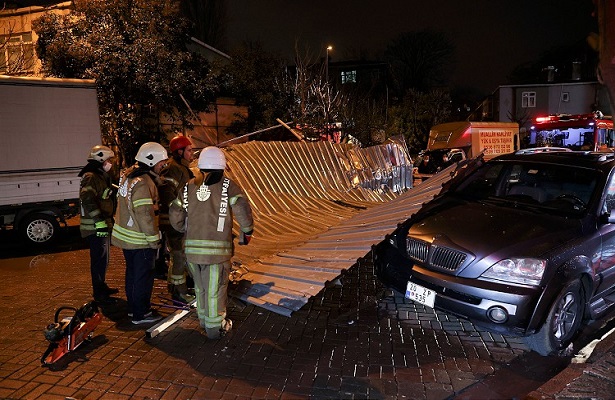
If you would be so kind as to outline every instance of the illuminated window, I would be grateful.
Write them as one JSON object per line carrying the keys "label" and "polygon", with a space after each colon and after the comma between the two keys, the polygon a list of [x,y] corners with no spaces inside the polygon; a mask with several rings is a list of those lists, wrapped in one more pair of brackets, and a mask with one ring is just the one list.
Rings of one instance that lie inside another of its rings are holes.
{"label": "illuminated window", "polygon": [[353,82],[351,83],[356,83],[356,70],[354,71],[342,71],[341,74],[341,81],[343,83],[341,84]]}
{"label": "illuminated window", "polygon": [[522,108],[529,108],[536,107],[536,92],[522,92]]}
{"label": "illuminated window", "polygon": [[33,72],[35,63],[34,48],[32,41],[32,35],[30,32],[20,34],[0,35],[0,73],[7,74],[11,74],[27,72]]}

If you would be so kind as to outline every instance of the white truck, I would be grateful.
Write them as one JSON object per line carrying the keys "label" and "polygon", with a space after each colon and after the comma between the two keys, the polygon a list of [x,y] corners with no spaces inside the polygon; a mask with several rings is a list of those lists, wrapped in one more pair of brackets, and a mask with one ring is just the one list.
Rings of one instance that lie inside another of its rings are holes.
{"label": "white truck", "polygon": [[100,122],[96,87],[93,80],[0,76],[0,229],[14,229],[30,245],[40,246],[52,243],[60,234],[60,224],[66,225],[66,220],[79,214],[79,193],[80,179],[77,174],[86,162],[90,149],[101,141]]}
{"label": "white truck", "polygon": [[511,122],[485,122],[462,121],[441,124],[433,126],[430,131],[427,148],[428,151],[461,149],[465,158],[472,158],[484,151],[485,158],[492,158],[498,155],[512,152],[519,149],[519,124]]}

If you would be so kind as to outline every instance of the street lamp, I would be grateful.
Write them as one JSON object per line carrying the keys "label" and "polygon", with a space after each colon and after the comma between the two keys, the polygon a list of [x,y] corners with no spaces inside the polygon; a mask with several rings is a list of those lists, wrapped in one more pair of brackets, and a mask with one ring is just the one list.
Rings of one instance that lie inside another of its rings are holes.
{"label": "street lamp", "polygon": [[329,45],[326,49],[326,62],[325,66],[326,80],[327,84],[329,81],[328,76],[329,58],[329,51],[333,49],[333,47]]}
{"label": "street lamp", "polygon": [[[330,45],[326,47],[325,73],[326,77],[325,85],[327,98],[327,103],[331,102],[330,101],[330,95],[329,76],[328,72],[329,66],[329,51],[332,50],[332,46]],[[325,131],[328,137],[329,135],[329,115],[328,111],[330,104],[326,104],[325,109]]]}

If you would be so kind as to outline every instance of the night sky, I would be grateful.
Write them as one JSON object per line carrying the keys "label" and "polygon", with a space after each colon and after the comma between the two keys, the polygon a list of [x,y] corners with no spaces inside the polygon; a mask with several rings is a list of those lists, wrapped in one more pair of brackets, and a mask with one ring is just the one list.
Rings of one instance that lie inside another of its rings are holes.
{"label": "night sky", "polygon": [[535,60],[545,51],[557,46],[577,43],[584,40],[589,32],[596,31],[596,21],[592,15],[593,5],[591,0],[405,0],[368,1],[361,0],[227,0],[228,22],[226,34],[230,48],[244,40],[260,41],[267,49],[290,59],[293,55],[296,40],[316,53],[320,51],[323,58],[327,44],[333,46],[330,56],[332,62],[352,59],[364,49],[375,55],[384,50],[391,39],[404,32],[428,29],[443,31],[456,46],[456,60],[452,85],[475,88],[487,95],[506,82],[506,77],[516,65]]}

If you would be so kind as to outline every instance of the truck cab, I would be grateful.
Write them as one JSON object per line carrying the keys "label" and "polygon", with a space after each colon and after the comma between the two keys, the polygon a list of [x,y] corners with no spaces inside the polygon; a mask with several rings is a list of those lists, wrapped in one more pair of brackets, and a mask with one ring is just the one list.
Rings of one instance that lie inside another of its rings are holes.
{"label": "truck cab", "polygon": [[599,110],[588,114],[556,114],[545,116],[540,116],[535,119],[530,131],[528,146],[532,147],[559,147],[568,148],[572,150],[595,151],[601,151],[615,147],[615,134],[612,116],[605,116]]}

